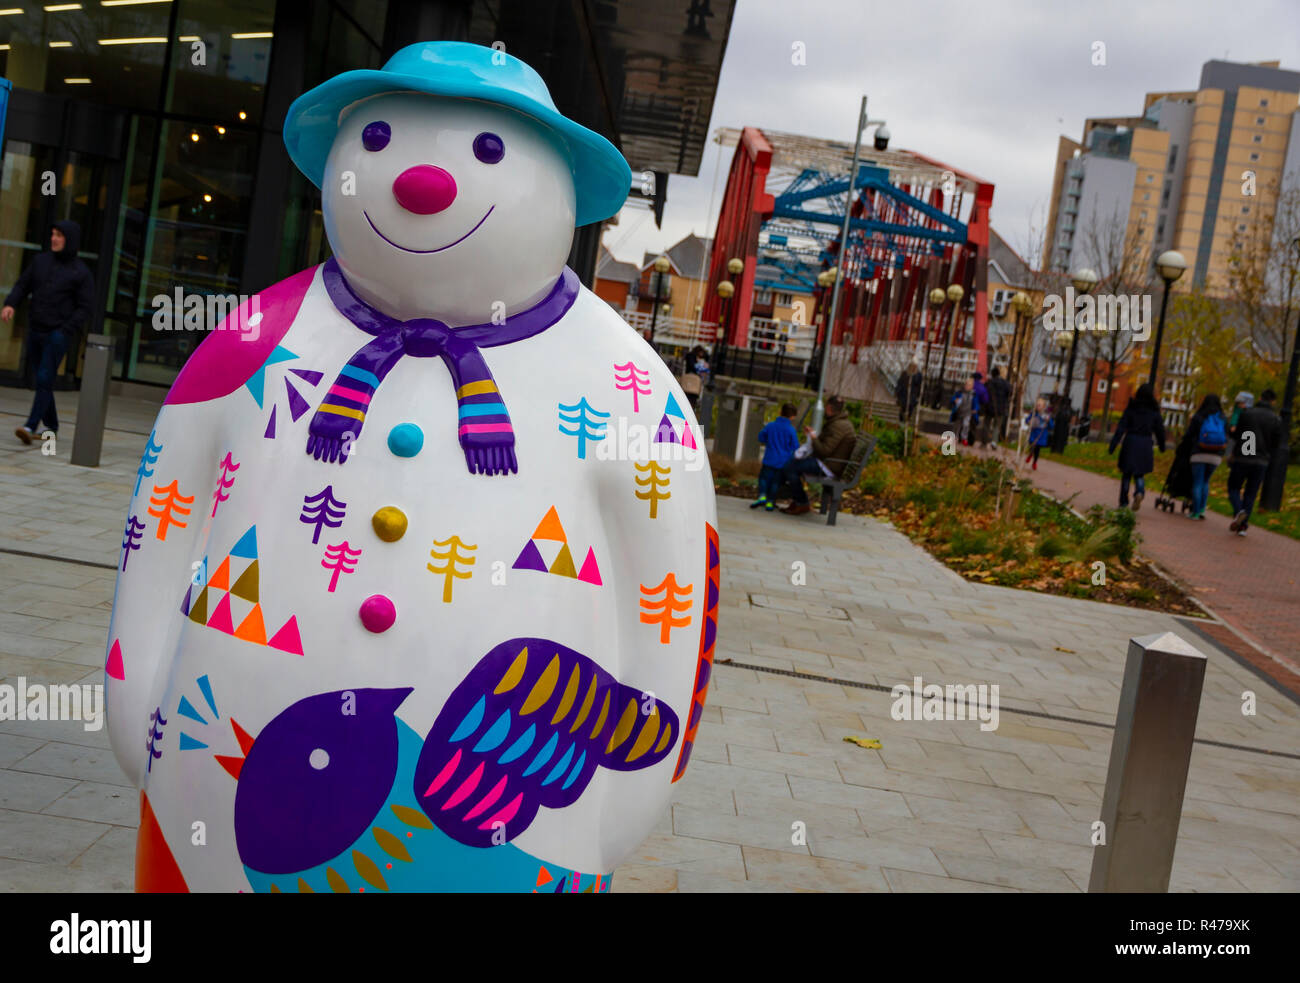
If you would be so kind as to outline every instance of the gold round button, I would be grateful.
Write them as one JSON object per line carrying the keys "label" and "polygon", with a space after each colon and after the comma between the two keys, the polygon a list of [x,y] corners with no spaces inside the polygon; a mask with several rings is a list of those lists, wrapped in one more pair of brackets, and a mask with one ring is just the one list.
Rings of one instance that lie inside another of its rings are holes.
{"label": "gold round button", "polygon": [[407,518],[403,512],[397,507],[390,506],[379,509],[372,517],[372,524],[377,537],[386,542],[394,542],[401,538],[406,532],[408,523]]}

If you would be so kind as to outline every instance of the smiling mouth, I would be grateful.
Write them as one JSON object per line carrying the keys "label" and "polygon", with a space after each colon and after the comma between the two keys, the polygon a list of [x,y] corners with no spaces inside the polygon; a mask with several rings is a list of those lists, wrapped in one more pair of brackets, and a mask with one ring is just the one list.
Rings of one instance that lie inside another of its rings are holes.
{"label": "smiling mouth", "polygon": [[420,254],[428,254],[440,252],[453,247],[468,238],[483,224],[496,206],[492,205],[482,218],[466,233],[454,241],[443,246],[431,249],[414,249],[403,246],[391,240],[380,231],[368,214],[363,209],[363,213],[373,231],[388,244],[405,252]]}

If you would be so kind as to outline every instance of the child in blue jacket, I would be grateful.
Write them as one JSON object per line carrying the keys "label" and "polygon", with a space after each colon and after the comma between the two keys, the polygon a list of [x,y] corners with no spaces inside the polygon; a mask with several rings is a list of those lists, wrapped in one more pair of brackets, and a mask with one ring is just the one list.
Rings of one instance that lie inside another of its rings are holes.
{"label": "child in blue jacket", "polygon": [[792,403],[783,403],[779,417],[762,428],[757,439],[765,448],[758,484],[759,496],[749,507],[754,508],[763,507],[769,512],[776,508],[775,497],[781,481],[781,470],[790,459],[799,446],[799,437],[793,422],[798,410]]}
{"label": "child in blue jacket", "polygon": [[1047,401],[1040,397],[1036,401],[1033,413],[1027,416],[1026,423],[1029,428],[1029,443],[1030,449],[1026,459],[1026,463],[1032,462],[1035,471],[1042,446],[1048,446],[1050,435],[1054,426],[1054,420],[1048,410]]}

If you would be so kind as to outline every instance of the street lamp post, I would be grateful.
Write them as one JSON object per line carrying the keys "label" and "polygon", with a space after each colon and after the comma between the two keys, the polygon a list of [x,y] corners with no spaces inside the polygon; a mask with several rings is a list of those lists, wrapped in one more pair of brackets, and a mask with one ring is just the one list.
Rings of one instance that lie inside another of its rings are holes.
{"label": "street lamp post", "polygon": [[812,425],[814,431],[820,432],[824,416],[824,389],[829,363],[830,345],[837,316],[841,284],[844,277],[844,266],[847,254],[851,212],[856,190],[856,180],[861,149],[862,132],[869,126],[880,126],[875,139],[876,148],[883,151],[887,147],[889,134],[883,120],[868,120],[867,115],[867,95],[861,98],[860,112],[855,132],[855,141],[846,197],[845,209],[836,264],[836,273],[821,354],[821,368],[819,373],[817,394]]}
{"label": "street lamp post", "polygon": [[953,306],[953,315],[952,320],[945,334],[940,368],[938,389],[940,402],[942,402],[942,398],[946,365],[951,338],[955,331],[957,322],[960,315],[961,302],[964,295],[964,290],[959,284],[951,284],[947,289],[946,296]]}
{"label": "street lamp post", "polygon": [[[650,343],[653,348],[659,308],[659,300],[662,293],[662,276],[669,271],[671,264],[666,256],[660,255],[653,263],[655,273],[650,274],[653,286],[652,311],[652,320],[650,330]],[[654,278],[656,272],[659,279]]]}
{"label": "street lamp post", "polygon": [[[1260,501],[1261,508],[1272,511],[1281,510],[1286,476],[1290,454],[1289,439],[1298,374],[1300,374],[1300,317],[1298,317],[1280,416],[1281,432],[1279,443],[1275,453],[1271,458]],[[1300,250],[1300,235],[1290,242],[1290,248]],[[1283,337],[1283,350],[1285,350],[1285,338]]]}
{"label": "street lamp post", "polygon": [[[1156,262],[1157,269],[1165,284],[1148,382],[1155,388],[1169,293],[1172,283],[1179,279],[1187,267],[1184,257],[1176,251],[1170,250],[1160,255]],[[1158,391],[1157,400],[1161,400]]]}
{"label": "street lamp post", "polygon": [[931,306],[931,310],[924,333],[925,353],[921,392],[918,396],[918,405],[924,405],[927,394],[925,390],[929,384],[929,369],[933,338],[933,327],[937,325],[940,308],[944,302],[946,294],[941,287],[935,287],[928,293],[928,300]]}
{"label": "street lamp post", "polygon": [[717,331],[715,335],[714,356],[710,374],[710,381],[724,371],[724,364],[731,333],[731,301],[735,293],[735,278],[744,271],[744,261],[734,257],[727,261],[726,267],[729,279],[719,282],[715,290],[723,302]]}
{"label": "street lamp post", "polygon": [[[1071,341],[1064,388],[1065,404],[1068,411],[1072,410],[1072,391],[1073,373],[1078,346],[1077,324],[1078,312],[1073,311],[1071,321]],[[1072,278],[1072,283],[1078,295],[1086,295],[1095,288],[1099,280],[1097,273],[1088,267],[1075,273]],[[1085,392],[1085,404],[1088,396]]]}

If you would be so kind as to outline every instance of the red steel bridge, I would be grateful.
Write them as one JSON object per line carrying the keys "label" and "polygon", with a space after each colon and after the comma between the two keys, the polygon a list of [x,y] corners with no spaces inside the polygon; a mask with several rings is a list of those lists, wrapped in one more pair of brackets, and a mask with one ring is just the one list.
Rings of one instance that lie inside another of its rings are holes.
{"label": "red steel bridge", "polygon": [[[924,357],[924,341],[934,346],[933,375],[940,363],[939,348],[950,331],[949,379],[976,369],[987,371],[987,268],[992,184],[944,163],[910,150],[873,151],[868,140],[860,154],[837,317],[831,333],[832,363],[840,363],[837,382],[845,395],[864,396],[874,374],[855,370],[860,361],[873,365],[891,378],[913,357]],[[813,295],[816,348],[808,364],[819,366],[831,291],[818,285],[818,274],[838,266],[852,152],[848,144],[750,127],[720,130],[717,141],[735,149],[712,247],[703,320],[720,324],[727,345],[752,351],[756,344],[751,329],[756,289]],[[930,291],[956,284],[964,289],[956,311],[947,300],[938,308],[928,304]],[[735,285],[730,301],[720,300],[715,287],[726,279]],[[728,260],[743,260],[742,273],[729,274]]]}

